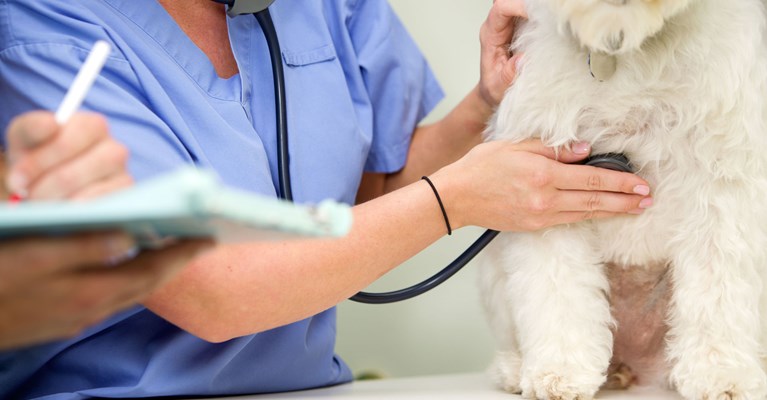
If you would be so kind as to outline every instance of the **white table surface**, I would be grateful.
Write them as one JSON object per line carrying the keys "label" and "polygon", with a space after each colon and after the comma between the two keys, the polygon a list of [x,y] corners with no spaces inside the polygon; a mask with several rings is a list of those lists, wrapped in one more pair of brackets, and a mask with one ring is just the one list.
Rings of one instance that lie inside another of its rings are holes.
{"label": "white table surface", "polygon": [[[419,377],[356,381],[352,383],[328,388],[277,394],[228,397],[227,399],[351,399],[363,400],[390,399],[416,399],[420,400],[441,399],[460,399],[483,400],[487,399],[510,400],[522,399],[523,397],[506,393],[495,388],[484,374],[480,373],[468,374],[442,375]],[[648,388],[639,387],[624,391],[603,391],[597,394],[596,399],[601,400],[682,400],[680,396],[672,392],[656,388]]]}

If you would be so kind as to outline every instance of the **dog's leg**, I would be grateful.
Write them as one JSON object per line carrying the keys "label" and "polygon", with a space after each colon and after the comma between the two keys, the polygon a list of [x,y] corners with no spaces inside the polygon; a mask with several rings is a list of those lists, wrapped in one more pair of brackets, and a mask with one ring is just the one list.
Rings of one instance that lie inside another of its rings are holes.
{"label": "dog's leg", "polygon": [[520,378],[521,358],[516,337],[516,329],[513,322],[510,303],[507,294],[508,277],[499,262],[503,256],[503,250],[510,245],[511,234],[500,234],[480,255],[476,260],[480,269],[479,278],[479,285],[482,304],[497,343],[498,349],[491,365],[488,370],[488,374],[497,387],[511,393],[521,393],[520,384]]}
{"label": "dog's leg", "polygon": [[516,347],[512,347],[506,350],[498,350],[488,371],[491,380],[500,388],[510,393],[519,394],[522,392],[520,382],[521,357]]}
{"label": "dog's leg", "polygon": [[592,233],[587,227],[554,228],[544,233],[517,235],[515,241],[507,248],[504,256],[505,268],[508,273],[507,294],[513,314],[514,323],[518,329],[518,340],[522,356],[521,387],[524,396],[529,398],[567,400],[590,400],[604,381],[612,350],[612,319],[606,294],[609,289],[603,268],[592,247]]}
{"label": "dog's leg", "polygon": [[668,349],[668,355],[672,363],[671,382],[686,399],[754,400],[767,398],[767,378],[761,362],[763,317],[760,307],[762,302],[764,258],[764,231],[759,217],[737,201],[747,197],[739,187],[718,187],[716,193],[723,194],[712,201],[705,211],[706,215],[683,222],[684,232],[677,235],[680,243],[674,244],[676,254],[672,267],[673,288]]}

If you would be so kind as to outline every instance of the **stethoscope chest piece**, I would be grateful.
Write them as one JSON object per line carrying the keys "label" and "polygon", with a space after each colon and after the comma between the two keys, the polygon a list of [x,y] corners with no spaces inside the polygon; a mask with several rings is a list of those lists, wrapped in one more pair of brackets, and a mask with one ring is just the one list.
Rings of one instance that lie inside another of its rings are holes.
{"label": "stethoscope chest piece", "polygon": [[228,5],[227,10],[227,14],[231,17],[248,14],[256,14],[268,8],[275,0],[240,0],[236,1],[216,1]]}
{"label": "stethoscope chest piece", "polygon": [[598,154],[590,157],[582,163],[586,165],[608,169],[623,172],[627,172],[631,173],[635,171],[628,158],[624,154],[616,153],[606,153],[602,154]]}

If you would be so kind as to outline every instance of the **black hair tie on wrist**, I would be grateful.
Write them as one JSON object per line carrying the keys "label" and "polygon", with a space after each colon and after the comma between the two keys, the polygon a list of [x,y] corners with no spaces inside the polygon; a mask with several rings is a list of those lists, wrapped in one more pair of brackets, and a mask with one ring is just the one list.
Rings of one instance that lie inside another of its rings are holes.
{"label": "black hair tie on wrist", "polygon": [[448,235],[452,235],[452,230],[449,221],[445,208],[437,190],[435,186],[427,176],[422,176],[421,179],[426,181],[429,185],[434,193],[437,200],[445,221],[446,226]]}

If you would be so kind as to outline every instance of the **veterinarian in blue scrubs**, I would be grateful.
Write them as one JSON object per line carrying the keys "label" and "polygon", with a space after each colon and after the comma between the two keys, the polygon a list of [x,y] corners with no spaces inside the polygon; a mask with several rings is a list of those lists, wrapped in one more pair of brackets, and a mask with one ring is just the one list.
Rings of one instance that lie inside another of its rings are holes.
{"label": "veterinarian in blue scrubs", "polygon": [[[632,175],[564,165],[552,160],[554,153],[537,142],[480,144],[483,125],[516,73],[504,49],[511,36],[510,18],[521,10],[519,0],[497,1],[483,30],[483,81],[442,122],[416,128],[443,95],[422,55],[384,0],[329,0],[321,1],[278,1],[270,8],[280,38],[286,69],[293,189],[296,202],[305,203],[329,198],[350,203],[373,199],[354,208],[355,227],[346,239],[220,246],[195,262],[141,306],[124,312],[70,340],[0,354],[0,397],[48,398],[206,396],[284,391],[338,384],[352,379],[348,368],[334,353],[335,305],[447,233],[446,226],[431,188],[418,178],[429,173],[441,195],[454,228],[472,224],[503,230],[524,230],[596,216],[607,216],[636,209],[642,197],[631,193],[646,182]],[[221,7],[204,0],[7,1],[0,4],[0,90],[14,101],[0,108],[0,125],[5,125],[11,116],[32,108],[54,109],[95,40],[108,40],[115,49],[84,106],[108,115],[113,135],[131,150],[130,172],[139,180],[189,164],[215,169],[227,184],[274,197],[276,177],[272,83],[265,42],[254,18],[227,19]],[[578,143],[560,156],[567,162],[585,158],[589,147]],[[595,175],[604,183],[599,193],[586,191]],[[542,194],[551,195],[552,207],[536,207]],[[599,196],[603,209],[589,210],[594,195]]]}

